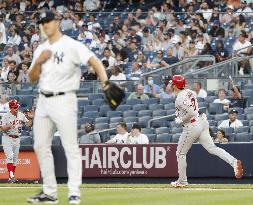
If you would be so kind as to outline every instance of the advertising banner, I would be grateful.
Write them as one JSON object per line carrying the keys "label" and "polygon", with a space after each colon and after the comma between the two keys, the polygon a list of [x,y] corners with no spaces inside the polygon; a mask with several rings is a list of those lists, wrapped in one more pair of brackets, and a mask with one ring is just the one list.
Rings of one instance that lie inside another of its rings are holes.
{"label": "advertising banner", "polygon": [[[36,156],[36,154],[32,151],[20,151],[16,169],[15,175],[18,180],[39,180],[40,178],[40,172],[38,162]],[[4,179],[8,180],[8,172],[6,164],[6,157],[3,151],[0,151],[0,180]]]}
{"label": "advertising banner", "polygon": [[178,175],[177,172],[176,149],[176,144],[150,144],[146,145],[79,145],[82,151],[83,173],[83,177],[174,177]]}

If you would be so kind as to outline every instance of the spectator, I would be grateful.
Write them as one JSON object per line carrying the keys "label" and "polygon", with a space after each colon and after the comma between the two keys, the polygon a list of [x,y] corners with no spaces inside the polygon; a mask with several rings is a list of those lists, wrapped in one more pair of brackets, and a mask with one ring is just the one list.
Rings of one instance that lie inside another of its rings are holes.
{"label": "spectator", "polygon": [[113,66],[112,69],[112,74],[110,78],[111,81],[125,81],[126,79],[126,77],[124,73],[123,75],[121,68],[118,66]]}
{"label": "spectator", "polygon": [[238,111],[236,110],[230,110],[229,115],[229,119],[227,120],[222,121],[220,125],[219,124],[218,129],[222,128],[226,128],[231,127],[235,129],[243,126],[242,122],[239,120],[237,118]]}
{"label": "spectator", "polygon": [[144,93],[144,86],[142,84],[138,84],[137,86],[136,84],[136,89],[135,89],[136,91],[131,93],[128,98],[128,100],[131,99],[139,99],[144,100],[149,98],[149,97],[148,95]]}
{"label": "spectator", "polygon": [[195,46],[195,43],[192,39],[189,43],[189,48],[186,47],[185,50],[186,57],[187,56],[189,57],[196,56],[198,55],[198,50]]}
{"label": "spectator", "polygon": [[16,81],[19,76],[19,72],[18,68],[16,64],[16,61],[12,60],[9,62],[9,74],[10,72],[15,74],[16,78],[15,77]]}
{"label": "spectator", "polygon": [[220,23],[217,19],[216,21],[215,19],[214,24],[211,29],[209,33],[210,36],[211,34],[211,37],[217,37],[224,38],[225,34],[225,32],[224,28],[220,27]]}
{"label": "spectator", "polygon": [[241,92],[239,87],[234,84],[233,80],[231,80],[230,83],[232,87],[231,89],[232,91],[232,98],[230,100],[230,105],[231,109],[233,107],[238,107],[245,108],[246,103],[246,99],[244,99]]}
{"label": "spectator", "polygon": [[19,71],[19,75],[17,79],[17,82],[25,83],[29,82],[28,73],[29,68],[29,64],[25,62],[24,61],[21,65],[21,69]]}
{"label": "spectator", "polygon": [[225,48],[224,49],[224,45],[222,41],[219,41],[217,44],[216,50],[215,53],[216,62],[221,62],[226,60],[230,58],[228,50]]}
{"label": "spectator", "polygon": [[[241,33],[238,40],[234,43],[233,48],[233,52],[238,56],[245,56],[249,55],[250,49],[249,47],[252,45],[248,40],[245,39],[248,37],[245,31],[241,31]],[[250,67],[249,62],[247,59],[245,60],[240,61],[239,66],[240,66],[239,73],[240,75],[249,74],[250,72]]]}
{"label": "spectator", "polygon": [[135,125],[134,123],[131,130],[131,134],[129,138],[129,143],[132,144],[149,144],[149,140],[147,136],[146,135],[141,133],[141,129],[140,124],[139,126],[136,122]]}
{"label": "spectator", "polygon": [[148,45],[153,44],[154,40],[155,40],[153,34],[151,34],[149,28],[145,27],[143,30],[143,31],[142,43],[145,49],[147,46]]}
{"label": "spectator", "polygon": [[132,65],[132,70],[130,74],[129,73],[129,78],[132,80],[140,80],[140,77],[142,73],[140,66],[141,67],[137,62],[133,62]]}
{"label": "spectator", "polygon": [[221,24],[229,24],[233,18],[234,18],[233,13],[234,8],[233,5],[227,5],[226,12],[225,14],[220,15],[220,19],[219,19]]}
{"label": "spectator", "polygon": [[146,62],[146,58],[143,52],[141,51],[139,51],[138,54],[136,61],[138,64],[144,65]]}
{"label": "spectator", "polygon": [[154,84],[153,78],[152,76],[148,76],[146,84],[144,87],[144,93],[149,94],[151,94],[152,92],[159,93],[157,94],[161,93],[160,88],[161,87],[156,84]]}
{"label": "spectator", "polygon": [[221,143],[225,144],[228,143],[228,139],[226,138],[225,133],[222,129],[218,129],[217,131],[216,138],[214,140],[215,143]]}
{"label": "spectator", "polygon": [[3,58],[9,58],[7,59],[16,61],[16,63],[18,66],[21,62],[21,59],[19,55],[15,54],[13,48],[10,46],[8,46],[7,49],[7,55]]}
{"label": "spectator", "polygon": [[96,144],[101,143],[100,135],[98,133],[94,132],[94,125],[91,123],[85,123],[84,127],[85,133],[82,137],[81,135],[82,141],[82,143],[85,144]]}
{"label": "spectator", "polygon": [[97,75],[91,66],[89,66],[86,72],[83,73],[81,79],[82,81],[89,80],[97,80]]}
{"label": "spectator", "polygon": [[109,66],[108,69],[110,69],[115,65],[116,61],[117,60],[113,57],[112,56],[111,50],[107,47],[106,47],[103,52],[104,57],[100,60],[104,61],[102,60],[107,60],[109,62]]}
{"label": "spectator", "polygon": [[1,80],[4,80],[2,81],[7,82],[7,78],[9,71],[9,62],[8,58],[4,58],[3,60],[3,64],[1,72]]}
{"label": "spectator", "polygon": [[122,27],[122,24],[120,20],[120,16],[115,16],[112,24],[110,24],[110,32],[114,34],[116,32]]}
{"label": "spectator", "polygon": [[225,89],[221,88],[223,89],[219,89],[218,92],[218,99],[216,99],[212,102],[215,103],[220,103],[224,105],[224,110],[227,110],[229,107],[230,102],[229,100],[224,97],[226,97],[226,93]]}
{"label": "spectator", "polygon": [[253,15],[253,11],[248,5],[246,0],[244,0],[239,3],[241,3],[240,7],[236,12],[235,16],[239,15],[243,15],[245,17],[252,17]]}
{"label": "spectator", "polygon": [[17,46],[21,43],[21,39],[20,35],[19,35],[17,30],[16,28],[12,28],[10,31],[10,35],[8,39],[7,44],[15,46]]}
{"label": "spectator", "polygon": [[201,98],[205,98],[204,99],[207,97],[207,93],[202,87],[202,86],[200,82],[194,82],[193,87],[193,91],[195,91],[196,96]]}
{"label": "spectator", "polygon": [[171,87],[171,84],[168,84],[163,86],[163,91],[160,93],[156,93],[153,88],[152,96],[154,96],[156,98],[160,99],[169,98],[174,99],[175,97],[174,93]]}
{"label": "spectator", "polygon": [[144,65],[148,68],[155,69],[162,67],[161,66],[161,62],[163,59],[163,52],[162,50],[158,50],[156,53],[155,59],[154,57],[151,63],[150,62],[148,58],[147,64]]}
{"label": "spectator", "polygon": [[168,49],[167,52],[167,57],[162,59],[161,64],[163,66],[168,66],[175,63],[179,62],[179,59],[177,57],[173,56],[173,51],[172,49]]}
{"label": "spectator", "polygon": [[101,6],[100,0],[85,0],[83,3],[84,12],[85,11],[97,11]]}
{"label": "spectator", "polygon": [[2,13],[0,16],[0,51],[4,51],[3,50],[7,42],[6,31],[6,29],[4,23],[4,17]]}
{"label": "spectator", "polygon": [[213,10],[211,9],[209,9],[209,4],[208,6],[207,2],[203,2],[200,6],[200,10],[198,12],[202,13],[203,14],[203,18],[207,20],[209,23],[209,21],[212,16]]}
{"label": "spectator", "polygon": [[0,104],[0,112],[5,112],[9,111],[9,103],[8,105],[9,100],[7,95],[1,95]]}
{"label": "spectator", "polygon": [[66,11],[64,14],[62,19],[61,20],[60,27],[62,31],[65,31],[73,29],[73,25],[74,23],[72,19],[71,20],[71,15],[69,11]]}
{"label": "spectator", "polygon": [[111,139],[106,142],[106,144],[124,144],[128,143],[129,133],[127,131],[127,126],[125,122],[120,122],[117,126],[116,128],[117,132],[116,136],[115,136]]}
{"label": "spectator", "polygon": [[214,9],[212,15],[210,19],[210,23],[214,22],[215,20],[218,21],[219,21],[220,17],[219,11],[218,7],[214,7]]}
{"label": "spectator", "polygon": [[89,17],[89,22],[87,23],[88,27],[88,30],[92,32],[93,32],[97,29],[102,29],[101,24],[100,26],[99,22],[97,22],[94,15],[92,14],[90,14]]}

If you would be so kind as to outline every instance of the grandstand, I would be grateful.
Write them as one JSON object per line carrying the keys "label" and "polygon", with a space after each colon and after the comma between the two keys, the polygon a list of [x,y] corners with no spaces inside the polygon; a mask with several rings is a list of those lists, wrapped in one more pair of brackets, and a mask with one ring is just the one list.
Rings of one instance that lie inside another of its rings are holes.
{"label": "grandstand", "polygon": [[[234,82],[241,90],[244,103],[241,107],[233,107],[240,112],[239,118],[243,123],[243,127],[238,130],[230,130],[226,132],[229,142],[249,142],[253,140],[253,81],[252,62],[253,22],[252,13],[243,13],[240,5],[210,3],[206,11],[203,7],[204,3],[193,2],[188,4],[181,5],[175,2],[167,3],[161,1],[120,1],[116,3],[112,1],[104,1],[95,11],[85,12],[77,8],[79,2],[69,1],[64,5],[57,1],[46,4],[42,2],[24,5],[23,3],[8,3],[6,7],[2,4],[1,11],[1,20],[5,29],[6,41],[0,42],[3,46],[0,55],[2,65],[1,82],[1,94],[8,94],[10,98],[18,98],[21,104],[21,110],[31,109],[36,106],[36,100],[38,92],[36,86],[28,83],[22,70],[22,64],[30,62],[36,43],[40,40],[37,25],[35,24],[37,17],[36,12],[55,8],[59,17],[64,17],[65,8],[70,9],[68,19],[62,18],[62,29],[63,33],[81,41],[85,44],[101,59],[107,59],[104,55],[104,49],[108,47],[111,52],[110,56],[121,68],[127,80],[119,82],[126,91],[127,97],[133,92],[137,83],[146,84],[145,79],[149,76],[153,76],[154,82],[162,88],[164,84],[164,77],[174,74],[184,74],[188,82],[188,87],[192,88],[193,82],[201,82],[208,95],[205,99],[199,97],[199,104],[201,108],[207,115],[210,125],[210,129],[215,133],[221,120],[227,119],[228,110],[224,110],[222,106],[212,103],[217,97],[218,88],[230,89],[229,76],[233,78]],[[129,130],[134,122],[139,123],[149,138],[151,143],[164,143],[177,142],[181,128],[175,126],[173,121],[174,105],[174,99],[157,99],[152,96],[147,100],[131,100],[127,99],[113,112],[106,104],[98,81],[84,78],[77,93],[78,97],[78,127],[87,122],[94,122],[96,130],[100,135],[103,143],[115,134],[116,123],[122,121],[127,123]],[[8,52],[9,47],[13,48],[15,54],[19,56],[21,62],[17,62],[16,78],[13,82],[7,77],[10,71],[4,60],[13,57]],[[31,130],[24,130],[22,133],[21,144],[33,144],[33,134]],[[160,50],[164,52],[162,59],[166,62],[165,66],[160,62],[155,66],[150,66]],[[136,61],[140,67],[139,79],[133,78],[132,66]],[[172,50],[172,54],[177,60],[171,64],[168,50]],[[252,8],[252,2],[246,5],[248,12]],[[87,68],[81,65],[82,73],[87,72]],[[14,38],[12,34],[15,29],[19,31]],[[141,60],[138,55],[141,50],[144,56]],[[106,71],[111,75],[111,64]],[[120,63],[116,58],[117,54],[121,56]],[[220,42],[223,48],[216,47]],[[243,39],[240,47],[236,45]],[[232,8],[232,14],[227,11]],[[37,11],[35,5],[39,6]],[[193,43],[193,48],[189,45]]]}

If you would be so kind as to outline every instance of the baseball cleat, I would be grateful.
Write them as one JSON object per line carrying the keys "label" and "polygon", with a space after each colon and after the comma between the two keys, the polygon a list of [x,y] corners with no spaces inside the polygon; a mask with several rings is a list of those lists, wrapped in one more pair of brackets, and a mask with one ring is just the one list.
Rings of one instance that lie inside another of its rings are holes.
{"label": "baseball cleat", "polygon": [[52,196],[45,194],[42,192],[41,191],[38,195],[31,197],[30,196],[27,200],[28,203],[45,203],[52,204],[56,204],[58,203],[58,199]]}
{"label": "baseball cleat", "polygon": [[243,174],[243,169],[242,164],[240,160],[235,160],[234,163],[234,171],[236,179],[238,179],[242,178]]}
{"label": "baseball cleat", "polygon": [[69,204],[80,204],[81,201],[79,196],[75,196],[73,195],[71,196],[70,196],[68,200],[69,200]]}
{"label": "baseball cleat", "polygon": [[183,184],[177,181],[173,182],[171,182],[171,186],[175,188],[183,188],[187,186],[187,184]]}
{"label": "baseball cleat", "polygon": [[12,183],[17,183],[19,181],[14,177],[12,177],[8,179],[8,183],[14,184]]}

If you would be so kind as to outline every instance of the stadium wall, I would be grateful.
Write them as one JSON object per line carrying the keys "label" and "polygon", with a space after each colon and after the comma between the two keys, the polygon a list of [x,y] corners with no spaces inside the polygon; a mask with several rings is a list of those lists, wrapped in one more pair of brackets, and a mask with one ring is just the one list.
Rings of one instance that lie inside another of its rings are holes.
{"label": "stadium wall", "polygon": [[[138,145],[109,145],[100,144],[96,145],[80,145],[80,151],[82,152],[83,170],[83,178],[160,178],[177,177],[177,171],[176,150],[177,144],[160,144]],[[188,177],[195,178],[206,178],[210,177],[215,178],[223,177],[225,178],[234,177],[234,172],[230,165],[215,156],[211,155],[199,144],[194,144],[189,152],[187,159],[188,165],[187,169],[188,173]],[[20,163],[17,167],[17,176],[25,180],[38,180],[39,176],[39,167],[35,155],[31,146],[22,146],[20,149]],[[217,146],[223,148],[235,157],[242,160],[244,168],[244,177],[252,177],[253,173],[253,143],[231,143],[229,144],[218,144]],[[53,146],[52,150],[55,162],[56,178],[67,178],[66,164],[66,160],[63,148],[62,146]],[[8,177],[7,171],[4,158],[3,148],[0,145],[0,180]]]}

